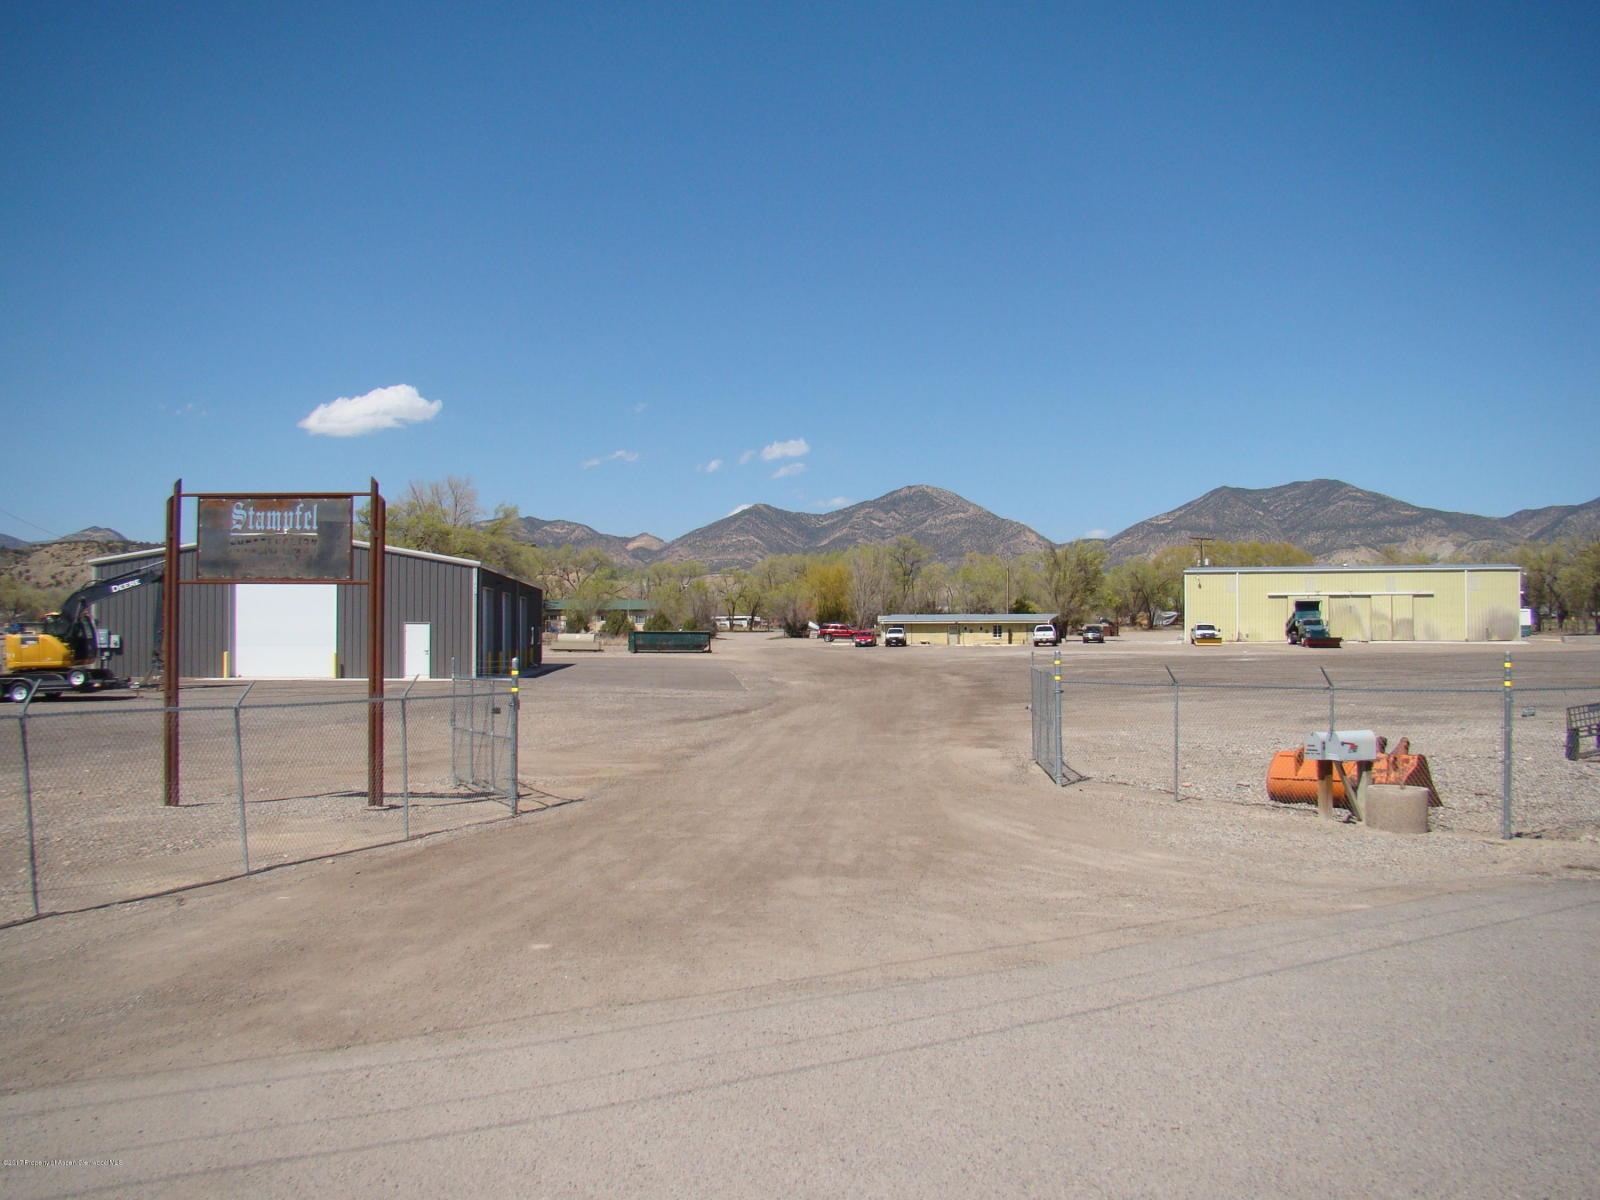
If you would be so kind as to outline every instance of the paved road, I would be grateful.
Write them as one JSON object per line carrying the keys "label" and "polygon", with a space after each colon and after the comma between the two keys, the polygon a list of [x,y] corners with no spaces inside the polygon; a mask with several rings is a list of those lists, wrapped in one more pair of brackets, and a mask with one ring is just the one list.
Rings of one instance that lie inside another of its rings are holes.
{"label": "paved road", "polygon": [[1055,964],[899,984],[837,979],[510,1020],[461,1033],[24,1091],[0,1099],[7,1157],[115,1160],[116,1165],[6,1166],[0,1185],[6,1195],[214,1196],[218,1195],[739,1196],[1594,1196],[1600,1173],[1600,1014],[1600,881],[1513,885],[1313,918],[1160,939]]}

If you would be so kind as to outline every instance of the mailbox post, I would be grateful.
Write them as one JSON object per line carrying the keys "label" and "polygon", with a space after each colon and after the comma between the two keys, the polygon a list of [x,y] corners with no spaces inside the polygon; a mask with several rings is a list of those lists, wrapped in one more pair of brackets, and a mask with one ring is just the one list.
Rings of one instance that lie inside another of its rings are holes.
{"label": "mailbox post", "polygon": [[[1333,784],[1336,770],[1344,786],[1350,810],[1358,819],[1363,819],[1360,803],[1360,788],[1370,776],[1373,763],[1378,758],[1378,737],[1372,730],[1335,730],[1309,733],[1305,741],[1305,758],[1316,761],[1318,782],[1317,805],[1319,818],[1329,819],[1333,818]],[[1345,777],[1340,763],[1353,762],[1357,764],[1357,777],[1354,785]]]}

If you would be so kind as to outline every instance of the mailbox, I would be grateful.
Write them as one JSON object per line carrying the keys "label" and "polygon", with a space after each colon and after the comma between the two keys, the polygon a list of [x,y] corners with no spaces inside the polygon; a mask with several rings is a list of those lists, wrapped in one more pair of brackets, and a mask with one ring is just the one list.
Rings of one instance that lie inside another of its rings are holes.
{"label": "mailbox", "polygon": [[1306,738],[1304,755],[1306,759],[1326,761],[1374,761],[1379,757],[1376,732],[1369,730],[1335,730],[1309,733]]}

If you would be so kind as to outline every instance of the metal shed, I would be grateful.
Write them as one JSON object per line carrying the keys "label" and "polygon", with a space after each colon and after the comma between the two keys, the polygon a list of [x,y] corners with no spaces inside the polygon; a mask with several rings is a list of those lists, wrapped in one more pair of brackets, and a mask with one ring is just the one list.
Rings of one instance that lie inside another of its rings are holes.
{"label": "metal shed", "polygon": [[[366,678],[368,669],[367,623],[368,587],[354,584],[229,584],[190,585],[183,590],[179,654],[184,676],[219,678]],[[391,546],[385,552],[384,674],[391,678],[449,678],[453,666],[460,673],[504,674],[515,657],[525,669],[541,662],[542,590],[491,570],[476,561]],[[153,673],[162,589],[144,588],[101,601],[96,607],[99,624],[120,636],[122,649],[116,670],[136,680]],[[111,578],[159,562],[164,552],[158,548],[90,560],[97,579]],[[180,550],[180,578],[195,579],[195,548],[191,543]],[[370,547],[358,541],[354,547],[356,578],[365,578]]]}

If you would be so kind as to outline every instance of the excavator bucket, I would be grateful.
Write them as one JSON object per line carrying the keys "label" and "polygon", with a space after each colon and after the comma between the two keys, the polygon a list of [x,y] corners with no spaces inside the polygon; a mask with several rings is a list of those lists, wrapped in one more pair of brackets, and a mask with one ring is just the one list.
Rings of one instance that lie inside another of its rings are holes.
{"label": "excavator bucket", "polygon": [[1372,766],[1372,783],[1423,787],[1428,790],[1430,807],[1442,806],[1426,756],[1410,753],[1409,738],[1402,738],[1394,751],[1381,754]]}

